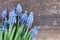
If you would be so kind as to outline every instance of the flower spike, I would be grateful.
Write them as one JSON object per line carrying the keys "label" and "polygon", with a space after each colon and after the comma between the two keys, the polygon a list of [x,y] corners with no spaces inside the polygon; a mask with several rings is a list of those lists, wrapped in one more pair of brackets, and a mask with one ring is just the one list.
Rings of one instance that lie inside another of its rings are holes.
{"label": "flower spike", "polygon": [[22,8],[21,4],[18,3],[16,7],[16,12],[18,16],[21,12],[22,14]]}
{"label": "flower spike", "polygon": [[31,29],[30,34],[32,37],[36,35],[37,35],[39,28],[39,26],[35,26],[35,27]]}
{"label": "flower spike", "polygon": [[32,13],[31,11],[27,19],[26,26],[29,27],[32,25],[34,19],[33,15],[33,11]]}
{"label": "flower spike", "polygon": [[4,9],[2,13],[2,18],[6,18],[7,14],[7,9]]}

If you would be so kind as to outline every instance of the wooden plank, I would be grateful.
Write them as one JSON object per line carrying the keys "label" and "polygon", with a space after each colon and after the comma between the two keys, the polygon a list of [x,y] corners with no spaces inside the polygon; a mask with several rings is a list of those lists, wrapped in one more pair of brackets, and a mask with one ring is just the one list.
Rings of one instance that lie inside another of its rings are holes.
{"label": "wooden plank", "polygon": [[37,36],[37,40],[60,40],[60,30],[40,30]]}

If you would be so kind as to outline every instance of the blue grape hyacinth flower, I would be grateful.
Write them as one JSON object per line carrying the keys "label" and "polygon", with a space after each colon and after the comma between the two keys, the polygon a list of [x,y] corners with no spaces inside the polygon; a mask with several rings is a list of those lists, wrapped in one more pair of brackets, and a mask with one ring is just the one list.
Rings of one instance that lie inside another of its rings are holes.
{"label": "blue grape hyacinth flower", "polygon": [[15,9],[12,9],[12,11],[10,11],[9,16],[9,20],[7,20],[11,23],[9,24],[13,23],[12,24],[16,23],[16,16],[17,16],[15,12]]}
{"label": "blue grape hyacinth flower", "polygon": [[31,29],[30,34],[31,37],[35,36],[36,35],[37,35],[39,28],[39,26],[35,26],[35,27]]}
{"label": "blue grape hyacinth flower", "polygon": [[25,23],[27,20],[28,14],[27,16],[27,11],[25,11],[24,14],[21,15],[19,19],[20,22],[25,24]]}
{"label": "blue grape hyacinth flower", "polygon": [[2,27],[1,31],[4,32],[6,31],[6,27],[8,23],[6,22],[8,21],[4,21],[2,25]]}
{"label": "blue grape hyacinth flower", "polygon": [[31,40],[36,40],[36,39],[35,35],[34,38],[33,36]]}
{"label": "blue grape hyacinth flower", "polygon": [[7,26],[8,22],[9,21],[4,21],[2,25],[5,27]]}
{"label": "blue grape hyacinth flower", "polygon": [[15,11],[15,7],[10,11],[9,15],[9,19],[11,17],[13,17],[17,16]]}
{"label": "blue grape hyacinth flower", "polygon": [[4,9],[2,13],[2,18],[6,18],[7,14],[7,9]]}
{"label": "blue grape hyacinth flower", "polygon": [[34,19],[33,15],[33,11],[32,13],[31,11],[28,17],[26,22],[26,26],[29,27],[32,25]]}
{"label": "blue grape hyacinth flower", "polygon": [[1,31],[4,32],[6,32],[6,30],[4,26],[3,25]]}
{"label": "blue grape hyacinth flower", "polygon": [[16,12],[18,16],[21,12],[22,14],[22,7],[20,3],[18,3],[16,7]]}

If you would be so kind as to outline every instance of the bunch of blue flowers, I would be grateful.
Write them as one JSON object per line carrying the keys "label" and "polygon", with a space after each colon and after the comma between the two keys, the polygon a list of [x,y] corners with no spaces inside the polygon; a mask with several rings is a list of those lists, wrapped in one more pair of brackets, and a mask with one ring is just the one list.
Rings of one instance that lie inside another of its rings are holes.
{"label": "bunch of blue flowers", "polygon": [[[10,13],[9,13],[9,17],[7,18],[7,9],[3,10],[3,12],[2,12],[2,25],[0,29],[1,31],[0,31],[0,40],[36,40],[36,35],[37,35],[39,29],[39,26],[35,26],[32,28],[32,25],[34,20],[33,12],[31,11],[30,14],[28,15],[28,12],[26,11],[25,12],[22,12],[22,7],[21,4],[18,3],[16,7],[13,8],[12,10],[10,11]],[[32,28],[32,29],[31,28]]]}

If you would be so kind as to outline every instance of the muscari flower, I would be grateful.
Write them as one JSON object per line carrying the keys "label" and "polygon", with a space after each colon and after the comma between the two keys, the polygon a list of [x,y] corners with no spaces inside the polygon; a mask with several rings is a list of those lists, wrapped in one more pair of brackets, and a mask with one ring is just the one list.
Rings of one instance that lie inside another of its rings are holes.
{"label": "muscari flower", "polygon": [[6,27],[8,24],[7,20],[6,22],[5,20],[2,25],[2,27],[1,31],[5,32],[6,31]]}
{"label": "muscari flower", "polygon": [[9,19],[8,21],[10,24],[13,23],[11,24],[16,23],[16,16],[17,16],[15,12],[15,9],[11,9],[13,10],[9,13]]}
{"label": "muscari flower", "polygon": [[2,25],[5,27],[7,26],[8,22],[6,21],[4,21]]}
{"label": "muscari flower", "polygon": [[21,23],[25,23],[27,20],[28,14],[27,16],[27,11],[25,11],[24,14],[21,15],[19,19],[19,20]]}
{"label": "muscari flower", "polygon": [[36,40],[36,39],[35,35],[34,38],[33,36],[31,40]]}
{"label": "muscari flower", "polygon": [[21,4],[18,3],[16,7],[16,12],[18,16],[20,12],[21,14],[22,12],[22,8]]}
{"label": "muscari flower", "polygon": [[31,37],[35,36],[36,35],[37,35],[39,28],[39,26],[35,26],[35,27],[31,29],[30,34]]}
{"label": "muscari flower", "polygon": [[30,27],[32,24],[34,19],[33,15],[33,11],[32,13],[31,11],[28,17],[25,25],[28,27]]}
{"label": "muscari flower", "polygon": [[7,13],[7,9],[4,9],[2,13],[2,18],[6,18]]}
{"label": "muscari flower", "polygon": [[4,32],[6,31],[5,27],[3,25],[1,31]]}

